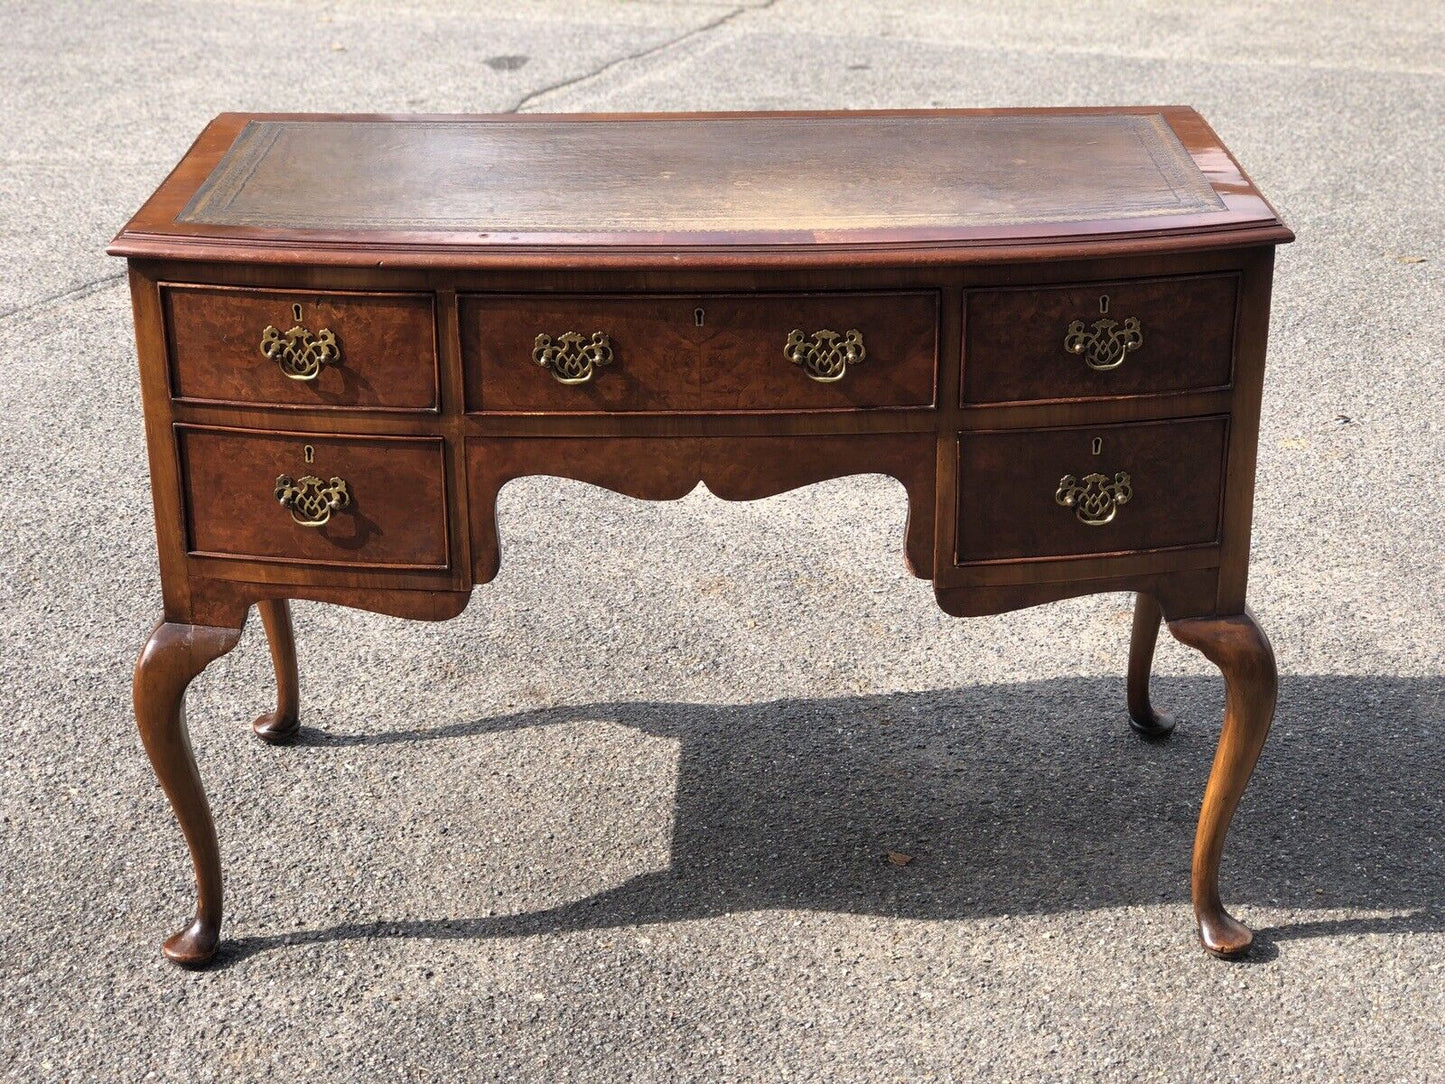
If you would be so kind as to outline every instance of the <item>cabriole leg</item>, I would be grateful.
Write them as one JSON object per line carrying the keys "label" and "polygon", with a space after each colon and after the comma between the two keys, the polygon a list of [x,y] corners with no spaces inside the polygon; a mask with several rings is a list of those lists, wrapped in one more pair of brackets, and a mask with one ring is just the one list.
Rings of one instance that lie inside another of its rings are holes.
{"label": "cabriole leg", "polygon": [[1130,723],[1134,730],[1145,737],[1158,738],[1166,736],[1175,728],[1174,716],[1155,711],[1150,702],[1149,686],[1153,659],[1162,616],[1161,608],[1153,596],[1139,593],[1136,599],[1128,662],[1127,701]]}
{"label": "cabriole leg", "polygon": [[288,602],[284,599],[267,599],[256,604],[267,638],[277,685],[277,706],[275,711],[260,715],[252,724],[256,735],[269,744],[286,744],[293,740],[299,729],[299,675],[293,626]]}
{"label": "cabriole leg", "polygon": [[1225,839],[1235,810],[1251,776],[1273,719],[1277,688],[1276,664],[1270,642],[1248,612],[1234,616],[1171,621],[1170,632],[1181,642],[1200,651],[1220,668],[1226,682],[1226,705],[1220,740],[1204,795],[1193,852],[1192,896],[1201,942],[1208,951],[1222,958],[1244,955],[1253,940],[1253,933],[1224,910],[1219,893],[1218,870]]}
{"label": "cabriole leg", "polygon": [[190,923],[163,943],[163,953],[175,963],[197,967],[211,959],[217,947],[222,914],[222,885],[217,838],[208,803],[199,777],[185,721],[184,698],[189,682],[214,660],[236,645],[241,630],[163,622],[155,629],[136,662],[133,687],[134,705],[139,732],[148,756],[186,838],[194,866],[197,890],[196,914]]}

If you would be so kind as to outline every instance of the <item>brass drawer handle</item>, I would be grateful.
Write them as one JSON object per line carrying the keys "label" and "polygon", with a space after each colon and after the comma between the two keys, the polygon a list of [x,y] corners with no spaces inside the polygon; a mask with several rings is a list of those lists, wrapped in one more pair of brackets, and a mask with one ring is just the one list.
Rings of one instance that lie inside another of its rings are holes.
{"label": "brass drawer handle", "polygon": [[[1096,371],[1109,371],[1121,365],[1128,354],[1136,351],[1142,347],[1144,340],[1140,319],[1132,316],[1126,318],[1121,326],[1114,320],[1104,316],[1087,328],[1083,320],[1074,320],[1069,326],[1063,341],[1064,350],[1075,355],[1083,355],[1087,366]],[[1100,312],[1107,313],[1107,296],[1100,300]]]}
{"label": "brass drawer handle", "polygon": [[1089,473],[1080,482],[1073,474],[1066,474],[1060,480],[1054,498],[1058,505],[1075,509],[1076,517],[1088,526],[1102,526],[1113,520],[1119,507],[1129,502],[1133,496],[1130,475],[1123,471],[1115,473],[1112,480],[1103,474]]}
{"label": "brass drawer handle", "polygon": [[314,337],[309,329],[298,323],[283,334],[274,326],[267,326],[263,331],[259,349],[266,358],[277,360],[281,371],[289,379],[306,382],[316,380],[324,365],[341,363],[341,352],[334,333],[329,328],[322,328]]}
{"label": "brass drawer handle", "polygon": [[548,369],[556,380],[565,385],[579,385],[592,380],[597,368],[611,364],[614,357],[609,337],[605,332],[595,331],[589,339],[581,333],[568,331],[558,337],[555,344],[549,335],[539,333],[534,342],[533,360],[540,366]]}
{"label": "brass drawer handle", "polygon": [[861,363],[866,358],[866,350],[860,330],[851,329],[842,334],[826,329],[815,331],[809,339],[800,328],[789,332],[783,351],[788,361],[801,366],[808,377],[819,382],[828,383],[840,380],[846,373],[848,365]]}
{"label": "brass drawer handle", "polygon": [[315,476],[307,475],[294,482],[290,475],[277,476],[273,494],[281,505],[289,510],[294,521],[300,526],[319,529],[328,522],[333,512],[349,506],[351,499],[348,484],[337,476],[325,482]]}

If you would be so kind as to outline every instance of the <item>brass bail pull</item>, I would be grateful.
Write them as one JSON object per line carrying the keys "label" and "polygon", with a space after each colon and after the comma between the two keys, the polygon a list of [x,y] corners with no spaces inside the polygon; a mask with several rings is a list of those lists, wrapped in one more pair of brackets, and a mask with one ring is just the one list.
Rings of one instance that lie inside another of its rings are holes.
{"label": "brass bail pull", "polygon": [[1121,323],[1107,316],[1110,302],[1109,294],[1099,296],[1100,318],[1088,325],[1082,320],[1074,320],[1069,325],[1063,340],[1063,348],[1067,353],[1083,356],[1088,367],[1096,371],[1108,371],[1118,368],[1128,355],[1142,348],[1144,341],[1141,319],[1131,315]]}
{"label": "brass bail pull", "polygon": [[306,475],[297,480],[283,474],[276,478],[272,494],[281,506],[288,509],[294,522],[301,527],[320,528],[326,525],[334,512],[349,506],[352,500],[347,481],[335,476],[325,481],[313,475]]}
{"label": "brass bail pull", "polygon": [[325,365],[340,365],[341,351],[334,332],[324,327],[314,334],[302,324],[302,308],[298,302],[290,306],[294,325],[284,333],[271,324],[263,329],[259,346],[262,356],[277,361],[281,371],[287,378],[301,382],[315,381]]}
{"label": "brass bail pull", "polygon": [[864,361],[867,355],[862,334],[857,328],[841,333],[828,329],[815,330],[810,336],[800,329],[794,329],[789,332],[782,351],[786,359],[802,368],[806,376],[817,382],[830,383],[841,380],[846,374],[849,365],[856,365]]}
{"label": "brass bail pull", "polygon": [[568,331],[558,336],[555,342],[548,334],[538,334],[534,340],[533,361],[538,365],[549,370],[557,381],[565,385],[577,385],[587,383],[593,379],[598,368],[612,364],[614,355],[609,335],[602,331],[595,331],[590,338],[578,332]]}
{"label": "brass bail pull", "polygon": [[1074,474],[1066,474],[1060,479],[1054,495],[1055,504],[1074,509],[1078,521],[1090,526],[1103,526],[1113,521],[1119,509],[1133,498],[1132,481],[1128,472],[1119,471],[1110,477],[1101,473],[1089,473],[1079,480]]}

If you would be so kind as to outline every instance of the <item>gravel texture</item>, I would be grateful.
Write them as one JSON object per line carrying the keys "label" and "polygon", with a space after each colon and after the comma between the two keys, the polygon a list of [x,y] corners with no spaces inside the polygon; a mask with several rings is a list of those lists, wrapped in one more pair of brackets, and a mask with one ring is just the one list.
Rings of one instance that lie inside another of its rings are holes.
{"label": "gravel texture", "polygon": [[[0,1078],[13,1081],[914,1081],[1420,1081],[1445,1079],[1445,560],[1443,415],[1445,24],[1434,2],[1005,4],[641,3],[46,3],[9,1],[0,37],[0,463],[0,699],[9,735],[0,771]],[[903,489],[885,478],[843,479],[753,504],[725,504],[701,490],[676,503],[644,504],[574,483],[530,478],[502,492],[503,568],[460,619],[436,626],[299,603],[305,731],[294,749],[263,747],[245,725],[273,695],[259,624],[191,690],[191,731],[222,835],[229,909],[221,966],[195,975],[166,966],[157,948],[193,900],[183,842],[142,754],[129,712],[130,663],[158,613],[159,596],[128,297],[104,245],[214,113],[225,110],[490,111],[1020,105],[1190,102],[1206,115],[1301,236],[1280,254],[1261,447],[1251,601],[1281,660],[1280,713],[1224,860],[1226,898],[1261,934],[1251,963],[1220,965],[1194,945],[1186,890],[1193,819],[1219,727],[1222,684],[1201,657],[1162,642],[1156,698],[1183,718],[1169,743],[1140,743],[1125,727],[1122,682],[1131,600],[1111,595],[971,622],[948,619],[902,567]]]}

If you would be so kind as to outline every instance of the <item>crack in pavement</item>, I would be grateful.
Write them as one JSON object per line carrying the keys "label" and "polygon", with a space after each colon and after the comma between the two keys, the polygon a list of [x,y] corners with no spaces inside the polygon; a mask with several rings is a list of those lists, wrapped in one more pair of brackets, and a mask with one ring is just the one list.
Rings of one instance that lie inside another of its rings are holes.
{"label": "crack in pavement", "polygon": [[610,60],[594,70],[572,77],[528,93],[505,113],[518,113],[538,99],[552,93],[597,77],[623,64],[653,56],[691,39],[720,28],[746,12],[762,11],[772,7],[778,0],[767,0],[761,5],[736,7],[720,17],[671,39],[645,49]]}
{"label": "crack in pavement", "polygon": [[65,289],[41,298],[0,311],[0,320],[5,320],[17,315],[32,311],[59,302],[79,299],[107,288],[123,280],[126,273],[121,271]]}
{"label": "crack in pavement", "polygon": [[[720,28],[744,13],[764,11],[774,6],[778,0],[767,0],[762,4],[734,7],[721,16],[656,45],[612,59],[595,69],[530,92],[505,112],[517,113],[540,98],[552,93],[597,77],[623,64],[653,56],[685,42]],[[117,283],[125,278],[125,272],[118,272],[0,311],[0,321],[60,302],[80,299]]]}

